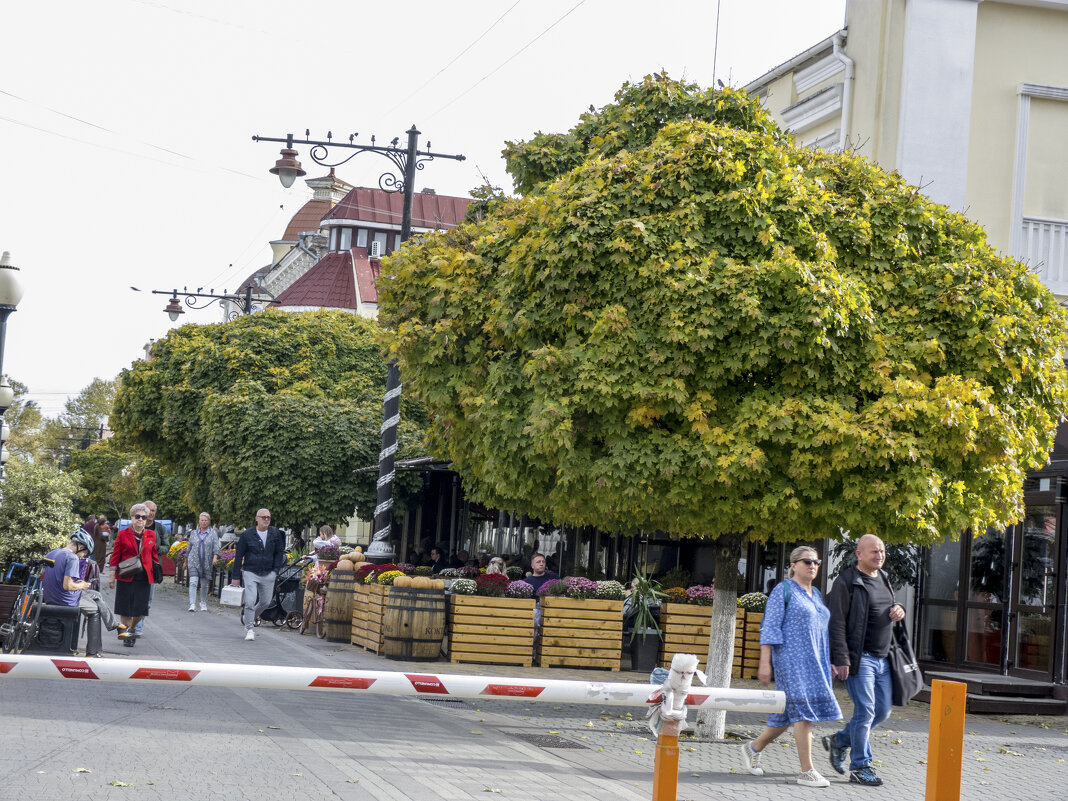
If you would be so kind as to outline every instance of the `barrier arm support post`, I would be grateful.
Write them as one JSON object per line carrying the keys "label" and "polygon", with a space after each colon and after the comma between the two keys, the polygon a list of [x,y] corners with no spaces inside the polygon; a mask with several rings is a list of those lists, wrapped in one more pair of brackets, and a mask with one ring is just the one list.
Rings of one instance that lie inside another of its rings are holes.
{"label": "barrier arm support post", "polygon": [[963,736],[964,738],[967,685],[960,682],[934,680],[931,695],[925,801],[960,801],[962,768]]}

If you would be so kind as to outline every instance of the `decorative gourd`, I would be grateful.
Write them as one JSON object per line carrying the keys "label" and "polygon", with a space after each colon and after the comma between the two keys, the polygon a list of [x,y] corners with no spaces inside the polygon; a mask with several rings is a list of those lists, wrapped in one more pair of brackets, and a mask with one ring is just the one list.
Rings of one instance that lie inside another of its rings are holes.
{"label": "decorative gourd", "polygon": [[409,587],[413,586],[411,578],[406,576],[397,576],[393,581],[392,586],[397,587]]}
{"label": "decorative gourd", "polygon": [[362,548],[362,546],[357,545],[354,549],[354,553],[362,554],[363,553]]}
{"label": "decorative gourd", "polygon": [[444,589],[445,585],[443,580],[439,579],[431,579],[431,585],[433,589]]}
{"label": "decorative gourd", "polygon": [[432,587],[432,580],[424,576],[417,576],[410,579],[411,583],[410,586],[415,588],[428,589]]}
{"label": "decorative gourd", "polygon": [[355,564],[360,563],[366,561],[366,557],[361,551],[357,550],[349,554],[348,555],[349,560]]}

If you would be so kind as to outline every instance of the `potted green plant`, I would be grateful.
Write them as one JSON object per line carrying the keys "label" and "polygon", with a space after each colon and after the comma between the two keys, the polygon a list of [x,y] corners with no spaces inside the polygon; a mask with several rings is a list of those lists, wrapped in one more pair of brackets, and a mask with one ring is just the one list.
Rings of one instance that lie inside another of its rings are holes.
{"label": "potted green plant", "polygon": [[638,571],[631,584],[631,592],[625,604],[625,615],[631,627],[631,637],[629,643],[632,670],[645,672],[650,671],[655,667],[661,638],[661,633],[654,610],[659,611],[660,601],[668,596],[661,591],[661,584],[646,574]]}

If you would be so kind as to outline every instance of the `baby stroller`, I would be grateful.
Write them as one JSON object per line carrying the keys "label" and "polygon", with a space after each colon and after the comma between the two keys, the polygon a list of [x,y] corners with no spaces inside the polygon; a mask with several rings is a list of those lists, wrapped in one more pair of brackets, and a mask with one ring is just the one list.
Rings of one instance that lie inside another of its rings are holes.
{"label": "baby stroller", "polygon": [[281,567],[275,581],[271,604],[259,615],[262,620],[271,622],[276,628],[285,625],[294,630],[298,629],[302,618],[300,600],[300,580],[304,567],[308,564],[308,559],[301,559],[295,563]]}

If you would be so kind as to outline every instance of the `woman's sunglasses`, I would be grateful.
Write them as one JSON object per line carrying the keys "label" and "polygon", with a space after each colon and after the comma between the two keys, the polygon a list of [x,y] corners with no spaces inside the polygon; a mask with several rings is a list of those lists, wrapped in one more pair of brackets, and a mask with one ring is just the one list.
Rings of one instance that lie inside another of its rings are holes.
{"label": "woman's sunglasses", "polygon": [[809,566],[818,566],[822,564],[822,560],[818,559],[806,558],[802,558],[797,561],[805,564]]}
{"label": "woman's sunglasses", "polygon": [[142,520],[147,519],[147,515],[134,515],[133,514],[132,519],[138,520]]}

